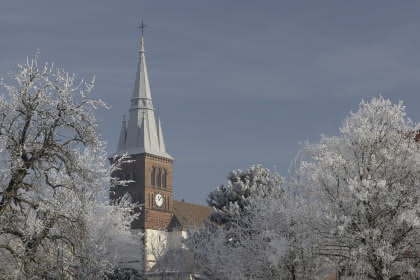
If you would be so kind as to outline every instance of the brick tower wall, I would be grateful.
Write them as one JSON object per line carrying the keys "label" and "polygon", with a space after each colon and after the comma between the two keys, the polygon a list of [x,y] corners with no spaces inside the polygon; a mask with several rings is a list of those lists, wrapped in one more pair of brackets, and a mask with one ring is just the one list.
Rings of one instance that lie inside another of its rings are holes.
{"label": "brick tower wall", "polygon": [[[125,180],[134,180],[126,186],[119,186],[111,189],[110,196],[110,201],[120,199],[126,193],[130,194],[132,201],[142,205],[142,210],[138,209],[142,213],[138,219],[133,222],[132,229],[143,229],[147,228],[158,229],[165,229],[170,222],[172,217],[173,205],[172,182],[172,160],[144,153],[130,156],[130,160],[134,160],[133,162],[121,164],[121,169],[115,172],[112,176]],[[158,168],[167,172],[166,187],[158,187],[152,185],[151,173],[153,167]],[[155,195],[159,193],[164,199],[163,207],[158,207],[155,203]]]}

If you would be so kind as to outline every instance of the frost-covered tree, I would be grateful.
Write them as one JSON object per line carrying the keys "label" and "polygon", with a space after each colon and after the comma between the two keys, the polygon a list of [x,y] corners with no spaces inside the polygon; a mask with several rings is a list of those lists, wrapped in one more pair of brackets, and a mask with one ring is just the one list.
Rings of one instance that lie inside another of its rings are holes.
{"label": "frost-covered tree", "polygon": [[277,198],[281,196],[281,190],[280,186],[283,181],[282,177],[276,173],[272,173],[261,165],[256,165],[243,172],[241,169],[231,171],[227,178],[228,180],[226,186],[222,185],[208,195],[207,204],[214,209],[210,217],[210,221],[219,225],[223,225],[240,222],[243,215],[246,215],[247,207],[252,204],[254,199]]}
{"label": "frost-covered tree", "polygon": [[290,191],[289,183],[282,185],[283,180],[278,174],[273,174],[267,169],[259,165],[252,167],[245,172],[236,170],[229,174],[227,187],[220,188],[210,194],[209,205],[216,205],[212,223],[205,224],[203,228],[189,231],[189,236],[185,242],[186,246],[193,252],[196,263],[202,275],[209,279],[314,279],[325,274],[322,269],[328,266],[324,263],[317,262],[321,259],[313,255],[313,248],[316,243],[310,227],[305,224],[313,208],[298,192]]}
{"label": "frost-covered tree", "polygon": [[252,214],[242,216],[242,223],[231,224],[227,227],[208,224],[200,229],[189,231],[189,238],[185,241],[186,245],[194,254],[194,258],[200,272],[208,279],[233,279],[237,280],[248,279],[320,279],[333,269],[331,262],[315,254],[316,237],[306,223],[308,214],[304,204],[296,197],[288,197],[283,194],[282,200],[266,199],[262,203],[253,205]]}
{"label": "frost-covered tree", "polygon": [[420,127],[407,118],[402,103],[394,104],[380,97],[360,104],[359,111],[351,114],[342,124],[339,137],[322,137],[319,144],[305,146],[305,152],[311,159],[303,162],[296,172],[276,195],[267,195],[263,192],[247,191],[253,177],[240,172],[236,175],[229,176],[227,187],[222,187],[211,193],[208,201],[215,211],[211,218],[212,223],[192,233],[185,243],[193,252],[203,275],[210,279],[321,279],[334,271],[340,279],[373,279],[377,280],[418,279],[420,274],[420,250],[419,246],[420,204],[420,144],[416,139]]}
{"label": "frost-covered tree", "polygon": [[394,104],[382,97],[377,97],[368,102],[362,101],[357,112],[349,114],[340,128],[340,135],[336,137],[323,136],[318,144],[305,146],[306,151],[312,160],[302,163],[301,174],[307,180],[306,184],[314,193],[313,199],[319,200],[319,209],[325,217],[324,222],[316,227],[315,233],[322,238],[319,248],[319,253],[337,261],[341,268],[341,276],[358,279],[418,279],[420,272],[419,230],[420,222],[420,183],[419,143],[414,140],[419,126],[406,117],[405,108],[402,103]]}
{"label": "frost-covered tree", "polygon": [[[134,272],[139,273],[143,273],[143,234],[140,232],[135,232],[131,231],[131,224],[138,215],[133,213],[136,206],[131,203],[128,199],[122,199],[116,204],[110,204],[106,201],[97,199],[90,199],[85,201],[83,209],[80,212],[80,227],[73,232],[74,236],[78,238],[77,247],[77,256],[81,259],[77,261],[76,279],[115,279],[115,276],[120,274],[119,271],[127,273]],[[129,278],[132,279],[140,279],[138,278]]]}
{"label": "frost-covered tree", "polygon": [[38,66],[38,54],[33,60],[28,60],[24,65],[20,65],[13,82],[0,81],[4,89],[0,98],[0,273],[10,279],[99,279],[113,268],[116,262],[115,243],[128,241],[129,225],[132,219],[131,205],[123,204],[112,206],[97,201],[111,181],[111,171],[107,164],[104,142],[99,139],[94,111],[99,107],[106,107],[102,101],[89,99],[94,82],[77,82],[76,77],[50,65]]}

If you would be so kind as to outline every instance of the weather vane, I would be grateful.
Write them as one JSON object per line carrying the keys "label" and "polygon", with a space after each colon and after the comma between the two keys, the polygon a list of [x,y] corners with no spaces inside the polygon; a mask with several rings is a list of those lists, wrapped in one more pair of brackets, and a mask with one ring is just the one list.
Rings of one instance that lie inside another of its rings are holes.
{"label": "weather vane", "polygon": [[137,27],[141,30],[142,38],[144,34],[144,29],[148,26],[144,24],[143,20],[142,20],[140,25]]}

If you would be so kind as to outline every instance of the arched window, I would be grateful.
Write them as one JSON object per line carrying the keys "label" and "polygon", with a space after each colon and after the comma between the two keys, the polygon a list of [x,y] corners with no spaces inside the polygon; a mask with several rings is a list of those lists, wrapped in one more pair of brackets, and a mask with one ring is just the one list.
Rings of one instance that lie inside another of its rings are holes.
{"label": "arched window", "polygon": [[161,170],[160,168],[156,168],[156,185],[159,187],[161,187]]}
{"label": "arched window", "polygon": [[162,187],[166,188],[167,186],[167,173],[166,169],[163,169],[162,172]]}
{"label": "arched window", "polygon": [[154,186],[155,186],[156,182],[155,167],[152,167],[151,172],[151,177],[150,175],[151,179],[151,185]]}

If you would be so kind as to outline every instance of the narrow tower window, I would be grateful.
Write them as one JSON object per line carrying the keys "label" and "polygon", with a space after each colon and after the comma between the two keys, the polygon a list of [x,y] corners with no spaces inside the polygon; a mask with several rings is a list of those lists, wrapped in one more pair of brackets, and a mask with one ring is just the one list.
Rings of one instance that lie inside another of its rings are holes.
{"label": "narrow tower window", "polygon": [[159,187],[161,187],[161,170],[162,169],[158,168],[156,170],[156,180],[157,178],[156,182],[157,180],[156,185]]}
{"label": "narrow tower window", "polygon": [[162,187],[166,188],[167,186],[167,173],[166,169],[163,169],[162,172]]}
{"label": "narrow tower window", "polygon": [[152,167],[151,172],[151,185],[154,186],[155,186],[156,182],[155,177],[156,179],[155,175],[156,177],[155,172],[155,167]]}

